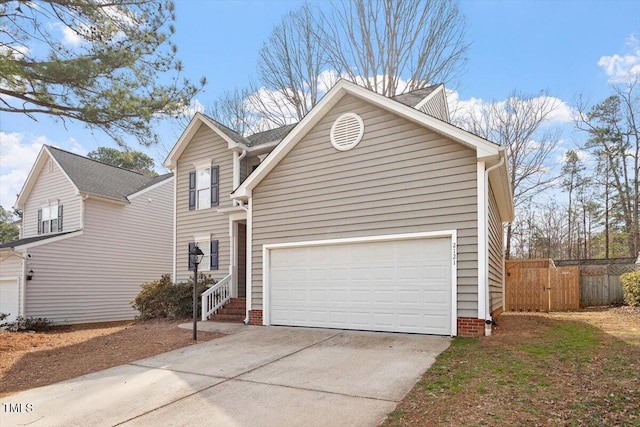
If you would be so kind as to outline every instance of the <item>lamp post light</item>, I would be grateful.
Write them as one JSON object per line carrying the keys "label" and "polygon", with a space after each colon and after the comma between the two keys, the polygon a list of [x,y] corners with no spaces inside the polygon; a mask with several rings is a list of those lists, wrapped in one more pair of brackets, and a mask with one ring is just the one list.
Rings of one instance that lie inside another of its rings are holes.
{"label": "lamp post light", "polygon": [[192,258],[194,266],[194,274],[193,297],[193,341],[197,340],[197,325],[198,303],[197,281],[198,279],[198,266],[203,258],[204,254],[200,248],[196,245],[195,245],[192,252],[189,254]]}

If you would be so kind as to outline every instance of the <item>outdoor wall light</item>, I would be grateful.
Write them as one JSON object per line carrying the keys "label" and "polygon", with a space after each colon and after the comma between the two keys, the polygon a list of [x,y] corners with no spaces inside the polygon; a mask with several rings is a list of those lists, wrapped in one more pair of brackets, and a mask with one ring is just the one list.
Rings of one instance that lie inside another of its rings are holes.
{"label": "outdoor wall light", "polygon": [[26,275],[26,280],[28,281],[32,280],[33,276],[34,276],[34,272],[33,269],[30,269],[28,273]]}
{"label": "outdoor wall light", "polygon": [[195,245],[192,252],[189,255],[193,257],[194,269],[194,275],[193,298],[193,340],[197,340],[197,327],[198,301],[197,286],[198,270],[198,266],[202,260],[204,255],[203,251],[199,247],[198,245]]}

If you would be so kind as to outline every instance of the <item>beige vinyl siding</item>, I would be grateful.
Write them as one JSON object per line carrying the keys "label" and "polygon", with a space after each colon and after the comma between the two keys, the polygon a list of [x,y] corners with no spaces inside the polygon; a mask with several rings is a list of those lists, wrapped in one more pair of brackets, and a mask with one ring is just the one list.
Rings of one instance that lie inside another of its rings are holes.
{"label": "beige vinyl siding", "polygon": [[503,227],[499,215],[498,206],[493,192],[490,187],[489,191],[488,220],[488,253],[489,265],[488,272],[490,296],[490,310],[491,312],[502,307],[503,303],[503,289],[502,285],[503,279]]}
{"label": "beige vinyl siding", "polygon": [[[390,113],[351,96],[346,96],[313,128],[253,191],[252,309],[262,309],[262,248],[264,244],[448,230],[458,230],[458,316],[477,317],[477,240],[476,159],[475,152]],[[342,153],[334,149],[329,142],[330,128],[337,117],[347,111],[361,115],[365,125],[364,138],[354,149]]]}
{"label": "beige vinyl siding", "polygon": [[[18,299],[19,307],[23,307],[23,301],[24,297],[21,284],[24,279],[23,268],[23,259],[19,256],[11,254],[8,250],[0,254],[0,279],[15,279],[18,289]],[[16,316],[23,315],[24,314],[20,312],[18,313],[10,313]]]}
{"label": "beige vinyl siding", "polygon": [[[211,235],[211,239],[219,241],[219,269],[204,272],[218,280],[229,274],[230,257],[229,216],[225,213],[218,213],[216,209],[233,206],[229,195],[233,189],[233,153],[227,147],[227,143],[219,136],[206,126],[202,124],[178,160],[177,166],[176,223],[176,281],[187,281],[193,273],[188,270],[188,243],[194,241],[194,236]],[[189,188],[189,172],[196,170],[194,164],[198,164],[204,161],[210,161],[212,166],[219,165],[219,206],[200,210],[189,210],[188,200]]]}
{"label": "beige vinyl siding", "polygon": [[443,92],[439,91],[420,108],[420,110],[434,117],[444,121],[449,121],[447,114],[446,98]]}
{"label": "beige vinyl siding", "polygon": [[26,312],[28,316],[42,316],[61,323],[82,323],[132,319],[136,314],[130,303],[138,293],[142,283],[160,278],[162,274],[170,274],[172,265],[173,180],[169,179],[162,184],[132,198],[130,204],[122,205],[91,199],[85,200],[85,228],[81,235],[29,248],[30,257],[27,268],[34,269],[34,278],[26,284],[27,299]]}
{"label": "beige vinyl siding", "polygon": [[52,169],[49,170],[49,159],[39,174],[32,190],[24,206],[23,227],[22,238],[33,237],[38,235],[38,210],[52,201],[59,200],[59,204],[63,204],[63,231],[74,231],[82,228],[81,209],[82,202],[80,196],[76,194],[77,190],[64,173],[54,161],[52,164]]}

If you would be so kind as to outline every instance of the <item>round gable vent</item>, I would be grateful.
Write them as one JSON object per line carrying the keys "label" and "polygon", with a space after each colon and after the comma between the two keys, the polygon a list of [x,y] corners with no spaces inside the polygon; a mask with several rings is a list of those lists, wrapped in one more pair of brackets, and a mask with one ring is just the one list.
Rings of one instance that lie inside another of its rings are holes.
{"label": "round gable vent", "polygon": [[330,140],[334,148],[341,151],[345,151],[354,148],[362,139],[364,131],[364,123],[360,116],[354,113],[345,113],[336,120],[332,126],[330,133]]}

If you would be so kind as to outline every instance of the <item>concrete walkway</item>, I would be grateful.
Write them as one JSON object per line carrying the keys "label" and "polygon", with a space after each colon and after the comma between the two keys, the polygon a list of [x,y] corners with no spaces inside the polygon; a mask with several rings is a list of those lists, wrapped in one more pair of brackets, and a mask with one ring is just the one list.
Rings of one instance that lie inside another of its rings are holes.
{"label": "concrete walkway", "polygon": [[261,426],[374,426],[381,422],[411,388],[439,354],[449,346],[450,339],[430,336],[282,327],[257,327],[208,323],[199,329],[216,328],[231,335],[73,379],[6,397],[0,403],[0,426]]}

